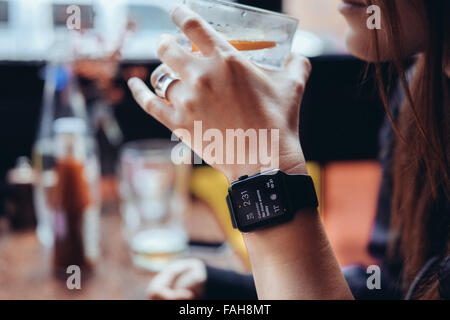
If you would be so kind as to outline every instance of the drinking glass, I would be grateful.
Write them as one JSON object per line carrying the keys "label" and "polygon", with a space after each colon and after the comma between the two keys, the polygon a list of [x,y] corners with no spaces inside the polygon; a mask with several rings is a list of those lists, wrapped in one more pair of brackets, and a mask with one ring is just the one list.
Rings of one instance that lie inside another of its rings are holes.
{"label": "drinking glass", "polygon": [[[203,18],[231,44],[237,49],[241,51],[256,64],[266,69],[279,70],[283,67],[286,60],[291,50],[293,40],[298,24],[298,20],[289,16],[244,5],[218,0],[184,0],[184,4],[197,13]],[[182,38],[181,43],[190,47],[193,52],[197,51],[197,48],[189,42],[186,38]]]}
{"label": "drinking glass", "polygon": [[128,143],[121,150],[119,169],[119,184],[121,199],[121,211],[124,223],[124,232],[130,248],[133,264],[149,271],[158,271],[164,268],[171,261],[185,254],[188,248],[188,238],[183,223],[183,214],[187,207],[186,190],[190,166],[186,165],[176,165],[172,162],[171,155],[176,145],[170,141],[162,140],[149,140]]}

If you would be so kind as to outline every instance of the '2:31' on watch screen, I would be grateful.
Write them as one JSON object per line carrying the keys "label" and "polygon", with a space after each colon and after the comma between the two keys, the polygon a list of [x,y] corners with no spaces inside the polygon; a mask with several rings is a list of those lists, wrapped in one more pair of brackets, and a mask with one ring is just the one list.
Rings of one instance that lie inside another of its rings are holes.
{"label": "'2:31' on watch screen", "polygon": [[283,207],[282,196],[280,192],[279,182],[275,175],[268,175],[266,176],[260,176],[258,180],[252,182],[244,188],[238,188],[232,192],[239,225],[244,227],[252,225],[271,218],[280,216],[287,213],[287,208]]}

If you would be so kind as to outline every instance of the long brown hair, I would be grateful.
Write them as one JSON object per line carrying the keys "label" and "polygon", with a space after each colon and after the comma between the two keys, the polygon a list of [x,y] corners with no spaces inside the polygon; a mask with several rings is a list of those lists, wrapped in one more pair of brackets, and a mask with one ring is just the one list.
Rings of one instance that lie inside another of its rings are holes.
{"label": "long brown hair", "polygon": [[[405,292],[428,259],[434,256],[443,257],[450,254],[449,230],[450,212],[445,212],[450,200],[450,147],[450,117],[449,80],[444,70],[448,66],[450,54],[450,28],[449,24],[450,8],[450,0],[422,0],[423,4],[419,13],[425,22],[426,48],[416,58],[413,81],[407,82],[402,44],[402,33],[399,14],[396,1],[388,0],[367,0],[368,4],[378,4],[384,16],[384,30],[389,42],[391,61],[405,94],[405,100],[398,119],[394,119],[390,111],[386,90],[387,86],[383,81],[379,40],[381,35],[376,29],[373,34],[374,44],[378,58],[375,69],[381,97],[396,133],[392,170],[393,187],[391,217],[391,239],[389,249],[389,256],[400,256],[402,261],[402,284]],[[414,298],[439,298],[437,276],[432,273],[423,281]]]}

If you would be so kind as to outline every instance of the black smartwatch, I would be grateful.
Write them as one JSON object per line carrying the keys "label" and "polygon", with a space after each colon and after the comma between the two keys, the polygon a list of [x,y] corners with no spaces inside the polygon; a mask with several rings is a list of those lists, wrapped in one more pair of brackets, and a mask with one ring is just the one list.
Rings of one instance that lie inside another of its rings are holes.
{"label": "black smartwatch", "polygon": [[313,182],[311,177],[306,175],[289,175],[280,170],[273,170],[250,177],[244,176],[237,181],[231,184],[227,198],[226,198],[232,221],[233,227],[238,229],[242,232],[250,232],[254,230],[280,224],[292,220],[296,212],[305,208],[317,208],[318,202]]}

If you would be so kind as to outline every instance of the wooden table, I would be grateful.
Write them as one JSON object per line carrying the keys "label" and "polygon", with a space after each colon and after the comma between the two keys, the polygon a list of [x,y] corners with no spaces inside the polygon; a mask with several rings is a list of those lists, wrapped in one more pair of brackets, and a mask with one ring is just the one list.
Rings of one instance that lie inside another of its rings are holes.
{"label": "wooden table", "polygon": [[[68,290],[65,281],[54,279],[51,270],[51,254],[41,246],[34,231],[15,233],[0,234],[0,299],[146,299],[145,291],[148,284],[154,275],[138,269],[132,265],[127,245],[122,236],[121,227],[121,219],[118,209],[110,209],[102,213],[101,224],[101,243],[102,253],[93,275],[88,279],[82,279],[81,290]],[[203,241],[223,241],[223,234],[208,208],[201,203],[196,203],[186,219],[188,231],[192,239]],[[209,264],[242,271],[242,264],[234,253],[230,249],[218,255],[207,255],[206,260]],[[195,252],[190,255],[199,257]]]}

